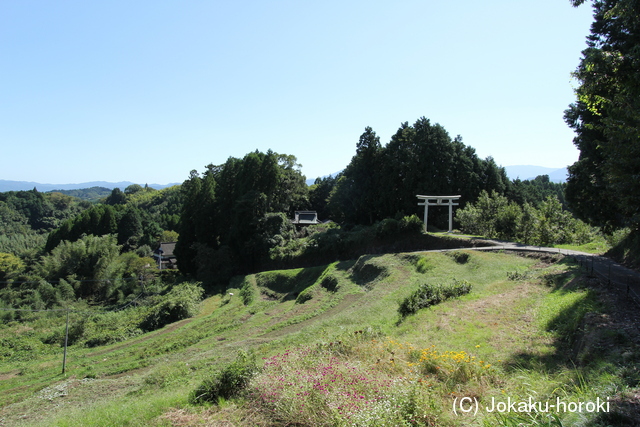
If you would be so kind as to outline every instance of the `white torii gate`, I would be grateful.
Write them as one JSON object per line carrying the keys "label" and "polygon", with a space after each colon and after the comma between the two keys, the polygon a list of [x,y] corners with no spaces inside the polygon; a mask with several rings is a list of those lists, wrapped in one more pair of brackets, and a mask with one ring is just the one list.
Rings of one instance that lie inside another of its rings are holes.
{"label": "white torii gate", "polygon": [[453,231],[452,230],[452,214],[453,206],[458,206],[459,204],[457,202],[461,195],[451,196],[435,196],[417,195],[416,197],[423,201],[417,205],[425,207],[424,216],[425,231],[427,231],[428,209],[429,206],[449,206],[449,232]]}

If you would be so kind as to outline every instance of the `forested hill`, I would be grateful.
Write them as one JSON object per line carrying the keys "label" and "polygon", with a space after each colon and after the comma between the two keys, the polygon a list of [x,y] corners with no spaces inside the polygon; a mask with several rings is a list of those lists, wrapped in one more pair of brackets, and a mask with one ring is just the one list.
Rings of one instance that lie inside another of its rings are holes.
{"label": "forested hill", "polygon": [[[422,208],[417,203],[416,194],[461,194],[456,225],[480,230],[486,235],[559,243],[576,238],[589,239],[593,234],[589,226],[575,225],[564,203],[564,184],[552,183],[546,175],[530,180],[509,180],[504,169],[491,158],[482,159],[458,137],[451,138],[445,128],[422,117],[412,125],[405,122],[384,146],[372,128],[367,127],[356,144],[354,157],[339,175],[319,178],[309,187],[294,155],[255,151],[240,158],[230,157],[224,164],[207,166],[203,172],[192,171],[185,183],[160,190],[135,184],[113,190],[96,204],[59,192],[43,193],[37,190],[0,193],[0,261],[0,281],[16,284],[0,289],[0,297],[8,304],[36,305],[48,293],[47,304],[60,304],[60,294],[109,304],[124,303],[138,289],[130,283],[146,275],[157,276],[151,255],[161,242],[174,242],[179,272],[185,280],[197,280],[211,289],[224,289],[233,276],[264,269],[331,262],[364,253],[399,249],[393,239],[409,233],[412,249],[420,249],[422,230]],[[291,222],[296,210],[315,210],[323,224],[300,229]],[[430,209],[429,227],[445,228],[448,221],[446,209]],[[34,293],[42,283],[66,283],[59,292],[48,288]],[[548,227],[567,229],[566,233],[542,233]]]}
{"label": "forested hill", "polygon": [[56,192],[70,196],[78,198],[78,199],[96,202],[100,200],[105,198],[111,194],[112,189],[105,187],[94,186],[96,187],[75,189],[69,190],[53,190],[49,192]]}
{"label": "forested hill", "polygon": [[[62,192],[69,190],[78,190],[96,187],[101,187],[106,188],[110,191],[115,188],[119,188],[123,190],[127,187],[136,184],[128,181],[114,182],[99,181],[67,184],[53,184],[25,181],[13,181],[0,179],[0,192],[13,191],[26,191],[34,189],[43,192],[57,191]],[[149,184],[148,186],[155,189],[161,189],[177,185],[177,183],[171,183],[169,184]]]}

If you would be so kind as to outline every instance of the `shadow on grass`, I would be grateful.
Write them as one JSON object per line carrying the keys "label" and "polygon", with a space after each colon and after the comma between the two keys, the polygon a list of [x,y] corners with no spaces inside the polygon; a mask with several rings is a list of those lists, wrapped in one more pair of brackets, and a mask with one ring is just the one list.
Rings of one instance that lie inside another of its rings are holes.
{"label": "shadow on grass", "polygon": [[544,354],[534,351],[525,351],[515,354],[505,363],[505,367],[509,370],[523,369],[549,373],[556,372],[582,364],[585,356],[580,352],[584,349],[585,319],[589,314],[599,311],[598,294],[596,290],[584,287],[584,278],[580,275],[579,267],[572,261],[566,258],[557,262],[570,268],[566,271],[555,273],[548,273],[541,277],[541,285],[552,288],[545,306],[541,307],[541,311],[550,310],[557,311],[546,319],[542,318],[544,330],[551,334],[553,350]]}
{"label": "shadow on grass", "polygon": [[376,262],[377,259],[384,255],[364,255],[359,257],[356,263],[352,266],[350,278],[354,283],[367,289],[372,289],[372,283],[389,275],[389,272],[387,267]]}
{"label": "shadow on grass", "polygon": [[256,274],[256,282],[258,286],[264,290],[260,292],[269,294],[278,299],[283,298],[284,301],[296,299],[300,292],[313,285],[329,266],[317,266],[298,270],[281,270],[264,272]]}
{"label": "shadow on grass", "polygon": [[[552,351],[543,354],[523,351],[511,357],[504,367],[513,374],[527,370],[544,374],[560,374],[561,385],[556,386],[555,392],[565,393],[567,399],[595,399],[594,393],[604,400],[611,399],[607,411],[587,414],[580,424],[587,427],[622,426],[640,426],[640,350],[632,335],[624,327],[632,326],[632,322],[625,318],[626,314],[616,313],[621,308],[616,304],[601,302],[607,290],[598,286],[585,286],[589,281],[571,266],[568,272],[542,276],[542,283],[553,288],[548,301],[556,304],[557,310],[545,323],[545,331],[553,335]],[[604,301],[616,301],[615,296]],[[579,291],[582,297],[576,296]]]}

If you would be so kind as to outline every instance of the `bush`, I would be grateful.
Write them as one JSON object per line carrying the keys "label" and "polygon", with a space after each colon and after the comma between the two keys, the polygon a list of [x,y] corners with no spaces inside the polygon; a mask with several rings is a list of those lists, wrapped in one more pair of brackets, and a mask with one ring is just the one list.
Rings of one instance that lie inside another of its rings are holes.
{"label": "bush", "polygon": [[410,216],[405,216],[400,220],[389,218],[384,219],[374,225],[377,238],[384,238],[396,236],[398,234],[420,234],[424,228],[424,223],[415,214]]}
{"label": "bush", "polygon": [[206,402],[217,403],[220,398],[227,399],[240,395],[246,388],[251,380],[258,371],[255,360],[255,357],[244,352],[240,352],[235,361],[225,367],[210,378],[204,380],[191,394],[189,398],[190,402],[196,404],[200,404]]}
{"label": "bush", "polygon": [[414,214],[415,215],[407,216],[403,217],[400,222],[400,230],[407,233],[416,234],[422,233],[424,228],[424,224],[422,220],[418,216]]}
{"label": "bush", "polygon": [[379,222],[375,225],[375,229],[377,237],[382,238],[393,236],[397,234],[399,230],[399,223],[397,220],[390,218],[386,218]]}
{"label": "bush", "polygon": [[429,258],[425,257],[420,257],[415,263],[417,272],[424,274],[431,270],[435,268],[436,266]]}
{"label": "bush", "polygon": [[147,331],[158,329],[168,324],[196,315],[198,310],[198,305],[204,292],[198,283],[183,283],[172,288],[167,294],[162,297],[160,302],[153,306],[145,318],[140,324],[140,328]]}
{"label": "bush", "polygon": [[575,243],[581,245],[594,241],[597,237],[597,230],[572,216],[569,212],[564,210],[560,201],[555,197],[550,196],[535,207],[527,203],[520,205],[495,192],[490,195],[483,190],[476,202],[468,204],[456,212],[456,219],[463,231],[467,233],[479,235],[490,238],[519,241],[527,244],[548,246],[546,245]]}
{"label": "bush", "polygon": [[470,292],[473,286],[466,280],[458,280],[454,279],[453,283],[448,285],[440,284],[423,284],[414,292],[406,298],[400,305],[398,311],[403,318],[407,316],[415,313],[422,308],[426,308],[452,298],[457,298]]}
{"label": "bush", "polygon": [[338,288],[339,284],[338,280],[335,276],[331,275],[325,275],[320,283],[320,286],[327,290],[331,292],[336,292]]}
{"label": "bush", "polygon": [[246,279],[242,287],[239,292],[239,296],[240,296],[245,306],[249,305],[253,302],[254,298],[254,292],[253,287],[250,281]]}

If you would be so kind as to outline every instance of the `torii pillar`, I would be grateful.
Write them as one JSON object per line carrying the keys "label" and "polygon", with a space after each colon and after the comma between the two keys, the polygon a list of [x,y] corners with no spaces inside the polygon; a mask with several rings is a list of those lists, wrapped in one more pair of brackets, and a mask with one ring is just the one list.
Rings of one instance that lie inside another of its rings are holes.
{"label": "torii pillar", "polygon": [[458,206],[459,204],[457,202],[462,195],[450,196],[435,196],[417,195],[416,197],[423,201],[417,205],[425,207],[424,216],[425,231],[427,231],[428,211],[428,206],[449,206],[449,228],[448,232],[452,232],[452,216],[453,206]]}

